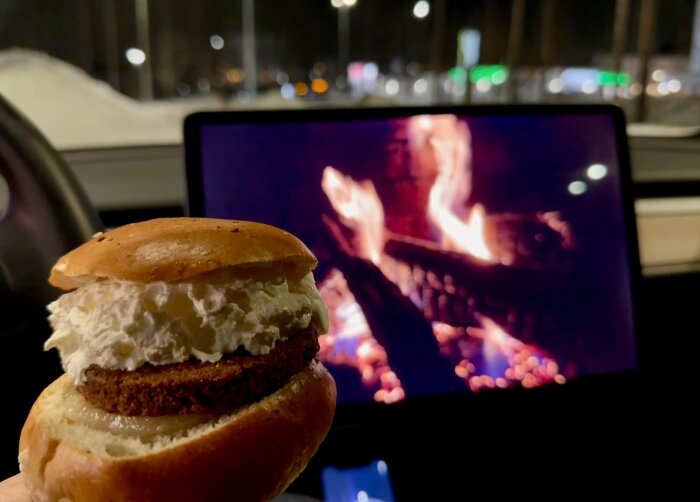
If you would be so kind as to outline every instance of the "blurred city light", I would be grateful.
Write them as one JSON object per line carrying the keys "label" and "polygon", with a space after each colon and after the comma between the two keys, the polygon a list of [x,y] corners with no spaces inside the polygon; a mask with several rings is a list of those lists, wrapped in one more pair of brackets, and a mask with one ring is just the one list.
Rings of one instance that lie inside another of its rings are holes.
{"label": "blurred city light", "polygon": [[547,87],[550,93],[557,94],[562,92],[564,88],[564,83],[563,79],[559,78],[554,78],[548,83]]}
{"label": "blurred city light", "polygon": [[397,95],[400,89],[400,86],[398,80],[394,79],[389,79],[385,84],[385,92],[389,95],[394,96],[392,95]]}
{"label": "blurred city light", "polygon": [[139,66],[143,64],[146,60],[146,55],[144,51],[140,49],[132,47],[126,50],[125,54],[128,62],[135,66]]}
{"label": "blurred city light", "polygon": [[462,83],[466,82],[467,78],[467,70],[463,67],[458,66],[451,68],[448,72],[448,77],[455,82]]}
{"label": "blurred city light", "polygon": [[362,81],[364,72],[364,63],[358,62],[353,62],[348,65],[347,72],[348,78],[351,84],[357,85]]}
{"label": "blurred city light", "polygon": [[598,88],[598,84],[593,80],[585,80],[581,85],[581,91],[585,94],[591,94],[595,93]]}
{"label": "blurred city light", "polygon": [[492,74],[491,78],[491,82],[495,85],[499,85],[505,82],[507,78],[507,72],[504,70],[498,69]]}
{"label": "blurred city light", "polygon": [[485,78],[481,78],[476,82],[475,87],[478,92],[484,93],[489,91],[492,87],[491,81],[489,79]]}
{"label": "blurred city light", "polygon": [[627,86],[631,84],[632,80],[631,75],[628,73],[618,73],[617,76],[617,84],[621,86]]}
{"label": "blurred city light", "polygon": [[616,85],[617,79],[615,72],[607,71],[601,71],[598,75],[598,84],[603,86]]}
{"label": "blurred city light", "polygon": [[329,85],[328,87],[328,82],[324,79],[314,79],[311,84],[311,88],[314,92],[318,94],[322,94],[328,91]]}
{"label": "blurred city light", "polygon": [[294,99],[296,93],[295,92],[295,86],[290,83],[286,83],[281,86],[280,91],[282,97],[287,100],[291,100]]}
{"label": "blurred city light", "polygon": [[346,7],[350,7],[354,6],[357,2],[357,0],[331,0],[331,5],[336,8]]}
{"label": "blurred city light", "polygon": [[582,194],[587,190],[587,186],[585,182],[581,181],[572,181],[568,186],[568,191],[573,195],[580,195]]}
{"label": "blurred city light", "polygon": [[604,86],[611,86],[615,85],[624,86],[628,86],[631,82],[631,77],[629,73],[621,72],[620,73],[609,71],[600,71],[598,75],[597,81],[599,85]]}
{"label": "blurred city light", "polygon": [[577,93],[579,92],[583,92],[587,94],[592,94],[597,90],[600,71],[596,68],[584,68],[570,67],[561,72],[560,77],[564,84],[562,91]]}
{"label": "blurred city light", "polygon": [[276,75],[276,81],[279,85],[283,85],[288,83],[289,81],[289,77],[287,73],[279,71]]}
{"label": "blurred city light", "polygon": [[362,71],[362,75],[365,80],[376,80],[379,72],[378,67],[376,64],[377,63],[369,62],[363,65]]}
{"label": "blurred city light", "polygon": [[680,91],[682,87],[680,80],[676,79],[672,79],[668,81],[667,85],[668,91],[672,93],[676,93]]}
{"label": "blurred city light", "polygon": [[427,91],[428,87],[428,83],[426,79],[422,78],[421,78],[417,80],[416,80],[413,86],[413,89],[416,94],[423,94]]}
{"label": "blurred city light", "polygon": [[226,73],[227,79],[230,83],[234,84],[243,82],[245,78],[244,72],[240,69],[236,68],[231,68]]}
{"label": "blurred city light", "polygon": [[430,4],[424,0],[420,0],[415,3],[413,10],[413,15],[417,18],[421,19],[426,17],[430,11]]}
{"label": "blurred city light", "polygon": [[295,91],[296,95],[301,97],[305,96],[308,92],[309,88],[307,84],[303,82],[298,82],[295,86]]}
{"label": "blurred city light", "polygon": [[589,179],[594,180],[599,180],[603,178],[607,175],[608,171],[607,167],[605,165],[597,163],[598,164],[593,164],[589,166],[586,172]]}
{"label": "blurred city light", "polygon": [[224,45],[225,45],[224,40],[221,36],[217,34],[212,34],[214,35],[211,35],[209,40],[211,47],[215,50],[219,50],[223,49]]}
{"label": "blurred city light", "polygon": [[508,69],[502,65],[480,65],[475,67],[471,70],[470,77],[471,82],[475,84],[484,79],[488,80],[489,83],[497,85],[504,82],[508,77]]}
{"label": "blurred city light", "polygon": [[662,82],[666,77],[666,73],[664,70],[658,69],[653,71],[651,76],[653,81],[658,82]]}
{"label": "blurred city light", "polygon": [[631,84],[629,88],[630,95],[633,96],[638,96],[642,91],[642,84],[638,82],[634,82],[636,83]]}

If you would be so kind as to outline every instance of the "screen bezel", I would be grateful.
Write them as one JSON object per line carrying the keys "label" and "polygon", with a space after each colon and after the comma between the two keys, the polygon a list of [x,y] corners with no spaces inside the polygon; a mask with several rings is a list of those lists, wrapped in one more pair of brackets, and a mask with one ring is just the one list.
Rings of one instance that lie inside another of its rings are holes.
{"label": "screen bezel", "polygon": [[619,392],[635,392],[640,381],[644,358],[639,327],[639,289],[642,279],[634,205],[633,186],[624,112],[615,105],[450,105],[429,107],[363,108],[330,108],[320,109],[198,112],[187,116],[184,123],[185,164],[188,206],[187,213],[191,216],[204,216],[201,139],[202,127],[208,125],[230,125],[248,123],[301,123],[332,121],[355,121],[400,118],[423,114],[453,114],[466,117],[485,116],[567,116],[606,115],[612,119],[618,156],[620,185],[631,292],[633,329],[635,334],[637,365],[636,369],[598,375],[577,377],[564,385],[550,385],[532,389],[508,389],[504,391],[472,393],[464,392],[407,397],[403,402],[391,405],[370,402],[338,404],[335,425],[352,427],[369,423],[389,421],[408,414],[419,417],[421,410],[431,410],[431,414],[455,413],[458,417],[462,411],[476,406],[480,409],[510,409],[513,403],[533,403],[548,404],[565,402],[576,405],[587,402],[613,400]]}

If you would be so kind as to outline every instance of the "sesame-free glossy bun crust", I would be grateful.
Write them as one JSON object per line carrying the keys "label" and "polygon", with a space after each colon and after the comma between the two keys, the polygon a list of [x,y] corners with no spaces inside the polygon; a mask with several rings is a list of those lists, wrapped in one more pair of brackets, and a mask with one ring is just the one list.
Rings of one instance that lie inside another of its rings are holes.
{"label": "sesame-free glossy bun crust", "polygon": [[242,411],[232,421],[171,447],[145,455],[125,457],[111,457],[92,453],[51,434],[51,422],[42,406],[46,394],[57,391],[61,383],[50,385],[35,403],[22,430],[19,449],[25,481],[35,501],[109,502],[216,502],[230,500],[241,502],[269,500],[284,491],[304,468],[325,437],[330,427],[335,408],[336,389],[332,378],[320,363],[313,363],[304,371],[296,375],[289,384],[270,396]]}
{"label": "sesame-free glossy bun crust", "polygon": [[92,239],[60,258],[52,269],[49,281],[52,285],[67,291],[101,279],[115,279],[143,282],[161,281],[174,282],[226,267],[253,265],[289,267],[297,271],[306,272],[316,267],[317,261],[311,252],[299,239],[287,232],[272,226],[253,222],[207,218],[182,217],[157,219],[126,225],[107,232],[96,234]]}

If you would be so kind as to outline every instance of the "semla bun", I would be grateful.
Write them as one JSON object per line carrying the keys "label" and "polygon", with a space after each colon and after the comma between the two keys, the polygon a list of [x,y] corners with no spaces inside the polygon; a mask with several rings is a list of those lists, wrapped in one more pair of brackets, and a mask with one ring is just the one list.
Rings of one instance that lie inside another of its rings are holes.
{"label": "semla bun", "polygon": [[[198,415],[182,410],[178,414],[149,416],[111,414],[98,403],[90,402],[76,381],[67,373],[48,386],[34,403],[22,430],[19,445],[20,468],[35,501],[88,502],[92,501],[157,502],[197,501],[208,502],[231,500],[244,502],[269,500],[285,490],[312,458],[331,427],[336,401],[335,381],[312,353],[273,392],[226,411],[215,409]],[[299,239],[280,229],[259,223],[203,218],[164,218],[133,224],[95,235],[91,240],[60,258],[50,273],[50,284],[65,290],[99,285],[100,281],[129,281],[137,283],[201,281],[237,270],[263,270],[261,277],[302,278],[315,268],[317,259]],[[295,333],[279,340],[272,350],[285,350]],[[218,376],[216,362],[201,362],[210,365],[213,384]],[[224,357],[238,358],[238,351]],[[132,369],[109,370],[130,373]]]}
{"label": "semla bun", "polygon": [[302,242],[290,233],[269,225],[253,222],[207,218],[162,218],[126,225],[107,232],[100,232],[87,242],[59,259],[52,269],[49,280],[52,285],[65,290],[70,290],[101,279],[109,278],[140,282],[163,281],[178,281],[227,267],[244,266],[274,266],[297,267],[300,272],[308,272],[317,266],[317,259]]}
{"label": "semla bun", "polygon": [[193,501],[267,501],[286,489],[305,467],[327,434],[334,413],[336,393],[334,381],[320,363],[315,363],[306,370],[296,375],[286,386],[262,400],[217,421],[216,425],[196,427],[185,435],[151,444],[125,440],[66,420],[66,411],[62,405],[63,395],[72,384],[66,374],[45,389],[31,410],[22,432],[19,446],[21,469],[37,501],[110,501],[114,502]]}

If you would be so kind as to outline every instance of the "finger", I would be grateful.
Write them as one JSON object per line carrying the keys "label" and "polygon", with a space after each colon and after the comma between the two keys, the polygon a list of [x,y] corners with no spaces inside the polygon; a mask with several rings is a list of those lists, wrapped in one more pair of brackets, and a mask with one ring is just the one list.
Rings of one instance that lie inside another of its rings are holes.
{"label": "finger", "polygon": [[23,476],[22,474],[19,474],[0,482],[0,499],[4,502],[30,502],[30,497],[29,492],[25,486]]}

